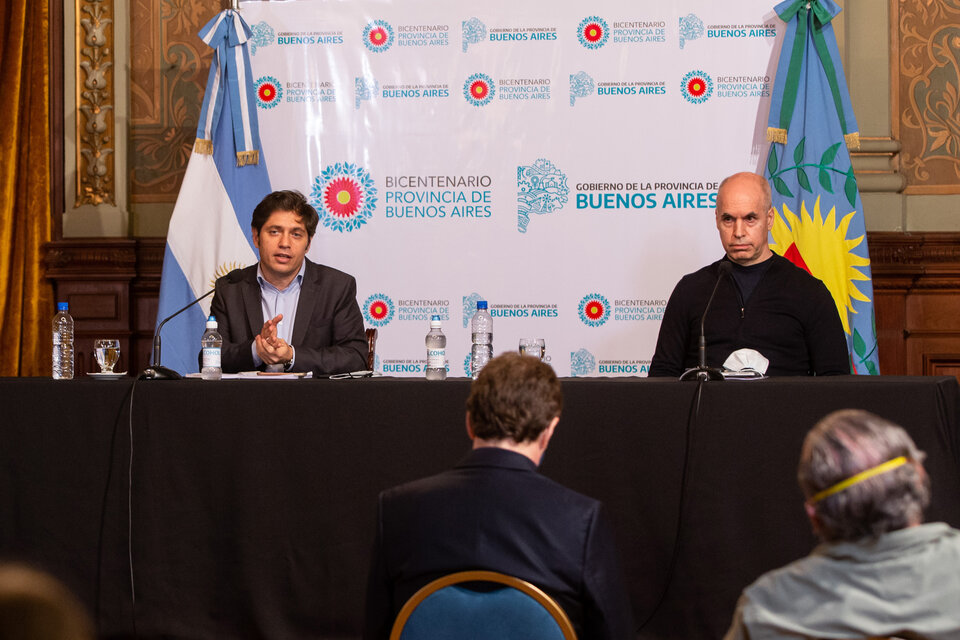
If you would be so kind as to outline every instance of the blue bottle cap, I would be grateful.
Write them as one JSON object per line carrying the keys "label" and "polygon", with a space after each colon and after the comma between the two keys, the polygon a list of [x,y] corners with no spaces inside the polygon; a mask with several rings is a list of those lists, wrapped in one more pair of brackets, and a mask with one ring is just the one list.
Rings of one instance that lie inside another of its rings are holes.
{"label": "blue bottle cap", "polygon": [[57,311],[68,311],[68,303],[66,302],[58,302],[57,305]]}
{"label": "blue bottle cap", "polygon": [[431,317],[431,321],[437,321],[437,322],[441,321],[441,316],[439,315],[432,315]]}
{"label": "blue bottle cap", "polygon": [[486,300],[480,300],[478,301],[477,302],[477,309],[480,310],[486,310],[488,305]]}

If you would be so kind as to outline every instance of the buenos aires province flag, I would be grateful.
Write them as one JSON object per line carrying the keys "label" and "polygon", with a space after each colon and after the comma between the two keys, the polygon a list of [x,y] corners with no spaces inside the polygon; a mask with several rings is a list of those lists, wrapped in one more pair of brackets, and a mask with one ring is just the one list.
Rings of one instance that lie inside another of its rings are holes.
{"label": "buenos aires province flag", "polygon": [[[163,264],[157,323],[213,288],[216,279],[233,269],[254,263],[257,259],[250,235],[252,212],[257,203],[270,192],[270,182],[260,145],[255,99],[247,45],[251,32],[237,11],[226,10],[214,17],[199,33],[200,38],[215,50],[200,115],[196,140],[169,226]],[[197,371],[200,342],[211,301],[208,297],[163,327],[162,364],[183,374]]]}
{"label": "buenos aires province flag", "polygon": [[841,9],[831,0],[787,0],[774,8],[787,27],[778,65],[766,136],[771,143],[765,170],[773,191],[773,205],[777,210],[772,231],[772,249],[821,280],[829,288],[846,333],[852,373],[879,375],[871,274],[863,208],[848,149],[859,148],[859,136],[831,22]]}

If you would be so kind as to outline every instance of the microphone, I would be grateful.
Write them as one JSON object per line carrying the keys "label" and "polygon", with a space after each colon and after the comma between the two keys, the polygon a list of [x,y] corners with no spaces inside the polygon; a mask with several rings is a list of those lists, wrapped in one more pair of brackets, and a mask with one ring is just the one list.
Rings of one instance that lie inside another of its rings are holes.
{"label": "microphone", "polygon": [[720,369],[708,367],[706,363],[705,320],[720,283],[724,277],[730,273],[733,267],[732,263],[723,259],[718,266],[718,277],[704,310],[701,320],[698,348],[699,356],[699,366],[686,370],[680,377],[680,381],[693,380],[724,380]]}
{"label": "microphone", "polygon": [[144,380],[161,380],[180,379],[183,377],[176,371],[161,365],[161,341],[160,332],[163,326],[169,321],[210,295],[214,293],[215,289],[212,289],[202,295],[160,322],[156,329],[153,341],[153,353],[151,366],[147,368],[140,374],[139,379]]}

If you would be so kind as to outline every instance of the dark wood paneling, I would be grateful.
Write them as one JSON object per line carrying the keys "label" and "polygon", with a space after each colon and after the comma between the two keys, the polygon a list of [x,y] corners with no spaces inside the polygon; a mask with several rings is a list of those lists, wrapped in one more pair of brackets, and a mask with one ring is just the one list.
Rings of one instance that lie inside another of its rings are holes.
{"label": "dark wood paneling", "polygon": [[47,245],[45,258],[46,276],[53,281],[56,300],[68,302],[75,322],[75,376],[98,370],[92,358],[93,341],[98,338],[118,338],[121,343],[121,358],[117,370],[139,371],[148,365],[160,278],[164,239],[86,238],[51,242]]}
{"label": "dark wood paneling", "polygon": [[948,354],[924,354],[923,358],[924,362],[924,369],[930,371],[932,375],[950,375],[960,378],[960,353],[952,353]]}
{"label": "dark wood paneling", "polygon": [[149,364],[152,354],[152,341],[156,320],[163,258],[165,249],[165,238],[145,238],[139,240],[137,246],[137,276],[131,283],[132,309],[134,348],[138,364],[137,370],[141,370]]}
{"label": "dark wood paneling", "polygon": [[868,235],[872,267],[881,372],[887,374],[932,375],[957,375],[960,371],[960,233],[925,233],[919,234],[873,233]]}

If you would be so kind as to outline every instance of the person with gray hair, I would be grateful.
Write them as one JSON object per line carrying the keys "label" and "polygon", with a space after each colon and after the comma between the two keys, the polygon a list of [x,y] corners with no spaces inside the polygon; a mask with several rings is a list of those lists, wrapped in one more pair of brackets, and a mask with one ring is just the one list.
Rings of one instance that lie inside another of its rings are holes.
{"label": "person with gray hair", "polygon": [[805,509],[815,533],[823,542],[809,556],[766,574],[743,591],[725,640],[762,640],[805,637],[818,638],[920,637],[935,640],[960,639],[960,532],[944,523],[923,523],[923,512],[930,499],[929,479],[922,465],[924,456],[903,428],[867,411],[847,409],[828,414],[807,435],[802,448],[797,478],[805,497]]}

